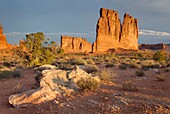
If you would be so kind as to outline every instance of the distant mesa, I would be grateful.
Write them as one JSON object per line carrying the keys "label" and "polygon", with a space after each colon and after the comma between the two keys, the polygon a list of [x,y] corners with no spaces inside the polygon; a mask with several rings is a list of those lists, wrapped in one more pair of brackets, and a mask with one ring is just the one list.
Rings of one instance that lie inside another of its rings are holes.
{"label": "distant mesa", "polygon": [[105,52],[111,49],[116,49],[120,48],[130,50],[138,50],[138,21],[131,16],[125,13],[124,18],[123,24],[121,26],[121,21],[120,21],[118,12],[113,10],[102,8],[100,10],[100,17],[97,24],[96,31],[96,40],[91,46],[90,43],[86,41],[84,42],[81,41],[83,40],[77,40],[82,38],[78,38],[76,41],[76,38],[70,37],[69,36],[65,37],[61,36],[61,46],[65,51],[67,53],[73,53],[86,52]]}
{"label": "distant mesa", "polygon": [[3,28],[1,24],[0,25],[0,49],[12,48],[12,45],[7,43],[6,37],[3,33]]}

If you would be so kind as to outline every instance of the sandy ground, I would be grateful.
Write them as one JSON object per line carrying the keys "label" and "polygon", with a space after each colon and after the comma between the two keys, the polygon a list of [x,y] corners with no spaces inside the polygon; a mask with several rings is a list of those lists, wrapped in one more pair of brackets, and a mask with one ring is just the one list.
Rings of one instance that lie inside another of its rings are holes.
{"label": "sandy ground", "polygon": [[[8,99],[10,95],[28,90],[33,88],[35,83],[34,76],[35,78],[35,74],[32,69],[26,69],[22,71],[23,77],[15,79],[4,80],[0,80],[0,114],[112,114],[142,114],[170,114],[170,72],[166,72],[165,74],[167,77],[166,81],[159,81],[155,78],[156,74],[154,71],[145,71],[145,77],[136,77],[134,73],[138,70],[134,68],[129,68],[126,70],[121,70],[117,67],[112,67],[114,68],[109,68],[117,75],[109,82],[104,82],[98,90],[94,91],[86,92],[80,91],[75,93],[68,97],[64,97],[55,99],[55,100],[44,103],[37,105],[32,105],[22,108],[14,108],[8,103]],[[122,88],[122,84],[127,81],[133,81],[138,89],[138,91],[126,91]]]}

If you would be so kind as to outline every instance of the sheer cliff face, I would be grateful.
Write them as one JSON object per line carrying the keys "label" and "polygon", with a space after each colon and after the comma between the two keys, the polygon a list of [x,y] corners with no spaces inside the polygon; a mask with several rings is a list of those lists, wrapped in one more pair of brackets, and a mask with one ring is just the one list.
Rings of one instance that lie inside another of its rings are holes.
{"label": "sheer cliff face", "polygon": [[98,52],[106,51],[110,49],[115,49],[119,48],[137,50],[138,48],[138,26],[137,19],[135,19],[127,14],[124,15],[124,21],[122,25],[121,24],[119,17],[118,12],[113,10],[101,8],[100,13],[100,17],[97,24],[96,35],[96,42],[93,44],[95,44],[93,47],[93,52],[97,51]]}
{"label": "sheer cliff face", "polygon": [[86,39],[82,38],[73,37],[69,36],[61,36],[61,46],[64,50],[65,53],[78,53],[85,52],[89,53],[87,52],[92,52],[92,44],[87,41]]}
{"label": "sheer cliff face", "polygon": [[102,8],[100,11],[100,17],[98,21],[96,32],[97,32],[96,41],[96,49],[94,50],[99,51],[105,51],[112,48],[118,48],[119,38],[120,38],[121,26],[119,17],[118,12],[115,12],[117,11]]}
{"label": "sheer cliff face", "polygon": [[1,23],[0,26],[0,49],[3,49],[8,47],[7,40],[6,41],[6,37],[7,36],[3,35],[3,29]]}
{"label": "sheer cliff face", "polygon": [[123,22],[121,35],[120,40],[120,48],[126,49],[130,49],[137,50],[138,48],[138,24],[137,19],[135,19],[131,16],[127,14],[124,15],[124,20]]}

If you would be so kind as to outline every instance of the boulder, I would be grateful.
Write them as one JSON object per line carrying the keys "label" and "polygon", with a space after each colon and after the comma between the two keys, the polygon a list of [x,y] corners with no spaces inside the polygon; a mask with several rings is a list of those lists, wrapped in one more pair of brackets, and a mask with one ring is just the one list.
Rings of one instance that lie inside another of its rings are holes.
{"label": "boulder", "polygon": [[[9,103],[13,105],[15,107],[23,107],[28,105],[29,104],[38,104],[47,101],[55,99],[57,97],[68,95],[73,92],[79,89],[77,86],[77,81],[81,78],[91,77],[90,76],[90,75],[81,69],[80,69],[77,67],[75,67],[74,70],[69,71],[61,70],[54,70],[56,69],[48,70],[44,70],[42,71],[42,75],[43,75],[40,81],[40,86],[36,89],[34,90],[30,90],[19,94],[11,95],[9,98]],[[99,78],[93,78],[95,79],[99,82]]]}

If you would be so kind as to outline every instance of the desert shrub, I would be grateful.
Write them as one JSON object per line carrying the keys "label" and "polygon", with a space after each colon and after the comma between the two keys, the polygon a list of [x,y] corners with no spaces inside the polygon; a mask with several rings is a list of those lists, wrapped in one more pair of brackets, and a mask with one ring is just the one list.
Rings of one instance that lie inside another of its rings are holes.
{"label": "desert shrub", "polygon": [[113,67],[116,65],[113,63],[107,63],[105,66],[106,68]]}
{"label": "desert shrub", "polygon": [[115,77],[115,74],[112,73],[110,69],[103,69],[100,74],[100,79],[105,81],[109,81],[110,80],[114,77]]}
{"label": "desert shrub", "polygon": [[12,76],[15,78],[23,76],[22,75],[20,70],[15,70],[12,72]]}
{"label": "desert shrub", "polygon": [[[21,48],[16,51],[14,49],[14,53],[15,53],[19,56],[24,59],[23,64],[27,66],[35,66],[45,64],[50,64],[54,61],[57,54],[59,54],[56,52],[60,49],[59,48],[54,41],[49,42],[49,39],[45,38],[45,35],[41,32],[37,32],[39,33],[34,33],[27,35],[26,34],[26,39],[24,40],[23,45]],[[19,50],[21,51],[18,51]]]}
{"label": "desert shrub", "polygon": [[129,68],[140,68],[140,65],[136,63],[132,63],[132,62],[128,64]]}
{"label": "desert shrub", "polygon": [[142,71],[137,71],[135,72],[136,76],[141,77],[145,75],[146,74]]}
{"label": "desert shrub", "polygon": [[0,74],[0,79],[8,79],[12,78],[12,71],[11,71],[5,70],[7,71],[1,71]]}
{"label": "desert shrub", "polygon": [[119,68],[122,70],[127,70],[127,65],[126,64],[122,64],[118,66],[120,67]]}
{"label": "desert shrub", "polygon": [[99,71],[99,70],[98,66],[94,65],[86,65],[84,69],[87,73],[91,73]]}
{"label": "desert shrub", "polygon": [[166,52],[162,50],[161,51],[157,51],[153,56],[153,59],[156,61],[165,61],[166,59]]}
{"label": "desert shrub", "polygon": [[71,63],[73,65],[83,65],[87,64],[86,60],[85,60],[81,58],[76,58],[72,60]]}
{"label": "desert shrub", "polygon": [[165,81],[166,80],[166,76],[164,74],[160,74],[156,76],[157,80],[160,81]]}
{"label": "desert shrub", "polygon": [[91,77],[85,77],[87,78],[82,78],[79,80],[77,82],[78,87],[86,91],[87,90],[97,90],[95,89],[99,88],[100,84],[98,81]]}
{"label": "desert shrub", "polygon": [[57,67],[59,67],[59,69],[64,70],[72,70],[74,67],[70,64],[61,64]]}
{"label": "desert shrub", "polygon": [[131,81],[127,81],[129,82],[125,82],[122,86],[124,90],[129,91],[137,91],[138,89],[135,84]]}
{"label": "desert shrub", "polygon": [[88,65],[89,64],[94,64],[96,63],[92,60],[94,59],[88,58],[90,59],[86,59]]}

